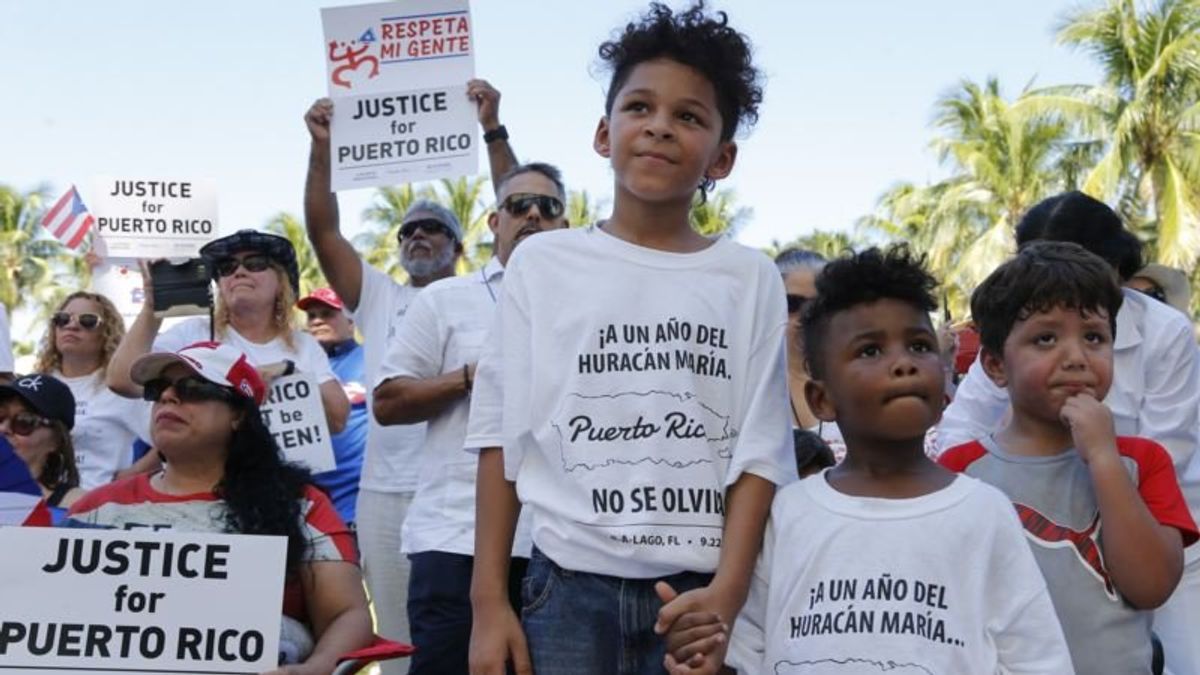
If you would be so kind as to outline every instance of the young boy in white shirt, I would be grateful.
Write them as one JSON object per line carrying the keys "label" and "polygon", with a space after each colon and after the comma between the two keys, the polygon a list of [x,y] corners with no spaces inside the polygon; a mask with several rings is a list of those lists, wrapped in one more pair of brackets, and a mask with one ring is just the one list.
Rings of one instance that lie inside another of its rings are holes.
{"label": "young boy in white shirt", "polygon": [[[508,264],[498,323],[479,367],[470,417],[502,404],[501,429],[480,445],[471,650],[471,672],[503,674],[506,662],[541,675],[661,672],[665,643],[654,627],[662,602],[653,585],[661,579],[681,595],[667,606],[733,616],[743,603],[774,487],[794,479],[784,361],[785,299],[779,275],[769,259],[726,238],[707,239],[690,228],[688,215],[695,192],[730,174],[737,153],[732,137],[740,123],[754,119],[761,95],[745,38],[699,6],[678,13],[654,4],[646,16],[599,49],[614,74],[593,147],[611,163],[616,178],[612,218],[588,228],[545,233],[521,245]],[[505,589],[514,524],[521,506],[531,512],[534,548],[524,587],[521,620],[509,605]],[[482,441],[475,428],[468,443]]]}
{"label": "young boy in white shirt", "polygon": [[[930,321],[936,282],[902,246],[882,252],[875,248],[828,264],[817,279],[817,295],[803,317],[806,362],[812,377],[805,390],[808,405],[821,420],[836,421],[846,440],[847,454],[842,464],[782,489],[776,497],[750,596],[733,629],[725,664],[741,673],[1036,673],[1060,675],[1074,672],[1045,584],[1025,541],[1015,513],[1003,493],[979,481],[954,474],[932,462],[923,452],[924,433],[937,422],[943,405],[944,379],[937,338]],[[721,665],[711,657],[726,635],[716,618],[694,613],[674,622],[667,665],[673,673],[712,673]]]}

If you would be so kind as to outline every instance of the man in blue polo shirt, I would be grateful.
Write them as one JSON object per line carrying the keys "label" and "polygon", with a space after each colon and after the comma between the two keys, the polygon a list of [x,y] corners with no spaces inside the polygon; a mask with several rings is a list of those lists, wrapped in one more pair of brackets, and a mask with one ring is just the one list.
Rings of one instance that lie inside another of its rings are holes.
{"label": "man in blue polo shirt", "polygon": [[333,470],[313,475],[315,482],[328,493],[343,520],[350,524],[355,523],[355,508],[366,440],[369,417],[366,397],[363,348],[354,338],[354,323],[346,313],[342,301],[332,289],[325,287],[316,290],[297,302],[297,307],[306,313],[308,331],[326,351],[334,373],[342,385],[351,404],[351,410],[343,431],[331,437],[337,466]]}

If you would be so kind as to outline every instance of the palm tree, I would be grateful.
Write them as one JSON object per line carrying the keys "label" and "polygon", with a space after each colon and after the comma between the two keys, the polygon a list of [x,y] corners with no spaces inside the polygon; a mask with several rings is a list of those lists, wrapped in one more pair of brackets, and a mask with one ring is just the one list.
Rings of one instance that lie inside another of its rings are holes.
{"label": "palm tree", "polygon": [[773,258],[786,249],[797,248],[815,252],[830,260],[837,258],[848,252],[856,250],[861,247],[861,243],[854,233],[843,231],[833,231],[815,230],[807,234],[800,236],[790,241],[782,243],[776,240],[763,250],[769,257]]}
{"label": "palm tree", "polygon": [[492,255],[491,232],[487,225],[488,210],[483,201],[484,189],[489,179],[485,177],[460,177],[456,179],[442,179],[437,183],[437,187],[430,190],[432,196],[454,213],[463,227],[463,236],[464,254],[459,263],[459,273],[470,271],[483,266]]}
{"label": "palm tree", "polygon": [[578,227],[592,224],[601,219],[602,213],[607,208],[607,200],[593,199],[587,190],[573,190],[568,193],[566,209],[566,214],[571,227]]}
{"label": "palm tree", "polygon": [[396,187],[382,187],[377,190],[374,203],[365,210],[362,215],[363,220],[374,224],[376,228],[359,234],[355,242],[360,251],[365,251],[366,262],[390,275],[395,280],[402,283],[407,280],[407,274],[400,265],[398,235],[403,216],[419,197],[412,184],[406,184]]}
{"label": "palm tree", "polygon": [[1140,10],[1133,0],[1108,0],[1103,6],[1070,11],[1059,24],[1058,42],[1090,53],[1103,68],[1102,84],[1051,87],[1040,91],[1032,102],[1042,108],[1070,114],[1084,132],[1106,141],[1106,150],[1084,181],[1083,190],[1100,199],[1118,203],[1135,228],[1140,220],[1151,227],[1145,235],[1158,262],[1190,270],[1195,266],[1200,242],[1200,15],[1198,0],[1164,0]]}
{"label": "palm tree", "polygon": [[859,231],[907,241],[926,256],[930,271],[941,279],[953,310],[960,316],[965,312],[970,291],[1013,251],[1013,228],[1025,211],[1042,198],[1062,188],[1067,168],[1072,166],[1068,153],[1078,161],[1079,148],[1070,145],[1070,127],[1059,114],[1036,106],[1023,105],[1028,89],[1012,104],[1005,100],[995,77],[981,85],[965,80],[937,101],[934,125],[940,134],[931,144],[942,162],[954,171],[950,178],[926,187],[902,183],[881,196],[877,213],[859,220]]}
{"label": "palm tree", "polygon": [[689,217],[692,227],[699,233],[708,237],[723,235],[734,236],[739,227],[753,215],[751,207],[735,206],[736,194],[732,189],[721,189],[708,196],[707,200],[701,201],[699,193],[694,197]]}
{"label": "palm tree", "polygon": [[0,300],[11,314],[18,305],[34,305],[54,287],[54,265],[63,251],[61,245],[41,232],[40,217],[48,187],[44,185],[23,194],[10,186],[0,184]]}
{"label": "palm tree", "polygon": [[300,293],[301,297],[311,293],[314,289],[327,285],[315,253],[310,244],[304,224],[295,216],[286,212],[280,212],[268,220],[265,230],[285,237],[290,241],[295,250],[299,271]]}

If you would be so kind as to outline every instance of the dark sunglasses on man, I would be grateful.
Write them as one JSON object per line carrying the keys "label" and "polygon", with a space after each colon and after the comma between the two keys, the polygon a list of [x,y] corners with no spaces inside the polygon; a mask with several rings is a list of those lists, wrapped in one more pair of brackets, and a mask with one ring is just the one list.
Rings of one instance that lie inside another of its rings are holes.
{"label": "dark sunglasses on man", "polygon": [[1156,284],[1152,284],[1149,288],[1140,288],[1136,290],[1164,304],[1168,304],[1166,293],[1162,287]]}
{"label": "dark sunglasses on man", "polygon": [[412,237],[418,229],[429,235],[443,234],[450,239],[456,239],[453,231],[443,223],[435,219],[420,219],[406,222],[401,227],[399,231],[399,239],[402,240]]}
{"label": "dark sunglasses on man", "polygon": [[83,329],[88,331],[95,330],[103,321],[102,317],[94,313],[85,313],[75,314],[61,311],[51,315],[51,323],[57,328],[64,328],[71,324],[73,320]]}
{"label": "dark sunglasses on man", "polygon": [[163,377],[156,378],[146,382],[143,386],[143,399],[150,402],[158,402],[167,388],[172,388],[179,401],[189,403],[219,400],[224,401],[233,401],[234,395],[231,390],[194,375],[179,378],[173,381]]}
{"label": "dark sunglasses on man", "polygon": [[562,201],[554,196],[531,193],[515,193],[507,196],[500,206],[514,217],[521,217],[528,213],[533,206],[537,206],[542,217],[549,219],[559,218],[564,213],[564,205]]}
{"label": "dark sunglasses on man", "polygon": [[[47,418],[28,412],[20,412],[7,418],[8,428],[15,434],[21,436],[29,436],[39,427],[45,426],[46,427],[52,426],[53,422]],[[0,423],[4,420],[0,418]]]}
{"label": "dark sunglasses on man", "polygon": [[269,267],[271,260],[269,256],[257,253],[248,255],[240,259],[231,257],[219,260],[215,264],[215,269],[219,277],[224,277],[229,276],[235,273],[239,266],[244,268],[249,272],[261,272]]}
{"label": "dark sunglasses on man", "polygon": [[806,304],[812,300],[812,298],[806,296],[794,294],[786,294],[787,308],[788,315],[802,311]]}

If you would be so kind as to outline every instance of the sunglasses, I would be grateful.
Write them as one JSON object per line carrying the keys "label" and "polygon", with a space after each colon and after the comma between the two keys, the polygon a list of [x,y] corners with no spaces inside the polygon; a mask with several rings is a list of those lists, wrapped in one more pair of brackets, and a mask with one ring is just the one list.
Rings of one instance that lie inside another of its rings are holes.
{"label": "sunglasses", "polygon": [[1142,293],[1162,303],[1167,303],[1167,298],[1164,289],[1157,285],[1153,285],[1149,288],[1143,289],[1137,289]]}
{"label": "sunglasses", "polygon": [[537,206],[542,216],[548,219],[554,219],[560,217],[564,212],[564,205],[561,200],[553,196],[529,193],[516,193],[508,195],[500,206],[513,216],[518,217],[525,215],[533,206]]}
{"label": "sunglasses", "polygon": [[802,311],[806,304],[810,302],[813,298],[801,295],[791,294],[786,294],[787,310],[788,314],[794,314]]}
{"label": "sunglasses", "polygon": [[164,392],[169,388],[173,389],[176,396],[181,402],[233,401],[235,395],[227,388],[208,381],[198,376],[190,375],[172,381],[162,377],[150,380],[143,385],[143,399],[152,402],[160,401]]}
{"label": "sunglasses", "polygon": [[74,319],[80,327],[86,330],[95,330],[103,321],[102,317],[93,313],[84,313],[76,314],[60,311],[52,315],[51,322],[56,328],[63,328],[68,326]]}
{"label": "sunglasses", "polygon": [[412,237],[418,229],[427,234],[432,235],[440,233],[451,239],[456,239],[456,237],[451,229],[441,222],[434,219],[421,219],[407,222],[402,225],[399,231],[399,239],[401,240]]}
{"label": "sunglasses", "polygon": [[240,259],[234,258],[227,258],[220,260],[215,263],[215,269],[219,277],[224,277],[229,276],[235,273],[239,266],[244,268],[249,272],[260,272],[267,269],[270,265],[271,261],[268,255],[262,254],[251,254]]}
{"label": "sunglasses", "polygon": [[46,427],[52,426],[53,422],[48,419],[32,413],[25,412],[21,412],[7,418],[8,422],[8,428],[15,434],[21,436],[29,436],[39,427],[45,426]]}

